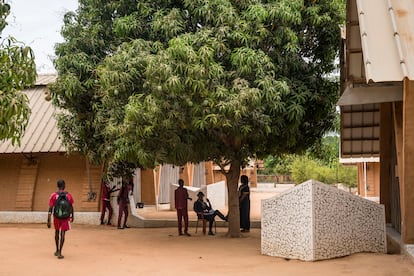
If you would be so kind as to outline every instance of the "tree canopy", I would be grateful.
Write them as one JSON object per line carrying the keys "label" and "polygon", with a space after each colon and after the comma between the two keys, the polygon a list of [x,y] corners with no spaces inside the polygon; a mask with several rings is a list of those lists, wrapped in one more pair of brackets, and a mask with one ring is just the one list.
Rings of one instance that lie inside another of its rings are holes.
{"label": "tree canopy", "polygon": [[28,100],[26,96],[21,90],[34,84],[36,76],[36,72],[33,53],[31,49],[11,37],[4,39],[1,37],[1,33],[7,25],[6,19],[10,12],[10,5],[0,0],[0,81],[0,141],[11,138],[12,144],[19,143],[20,139],[24,132],[27,125],[30,113],[30,109],[28,105]]}
{"label": "tree canopy", "polygon": [[82,0],[77,13],[66,14],[62,33],[66,41],[56,47],[58,79],[52,90],[57,105],[68,110],[60,119],[60,126],[63,131],[65,143],[97,160],[110,159],[147,167],[160,163],[180,164],[212,160],[221,167],[226,176],[229,196],[229,233],[231,237],[239,236],[239,225],[237,189],[241,166],[245,165],[249,158],[261,158],[273,153],[293,152],[308,148],[332,127],[339,84],[326,76],[334,70],[339,42],[339,25],[344,20],[344,5],[342,0],[305,0],[253,1],[205,0],[163,1],[116,1]]}

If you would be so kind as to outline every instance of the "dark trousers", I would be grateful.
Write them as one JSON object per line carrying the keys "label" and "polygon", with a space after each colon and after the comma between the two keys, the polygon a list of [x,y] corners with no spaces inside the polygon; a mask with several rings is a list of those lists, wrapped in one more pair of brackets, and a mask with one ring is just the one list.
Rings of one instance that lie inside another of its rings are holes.
{"label": "dark trousers", "polygon": [[218,210],[215,210],[213,214],[205,215],[204,216],[204,220],[205,218],[208,222],[209,220],[209,232],[212,232],[213,223],[215,219],[215,216],[219,216],[221,219],[226,221],[226,217]]}
{"label": "dark trousers", "polygon": [[101,223],[103,223],[106,211],[107,208],[108,210],[108,219],[107,223],[109,224],[111,221],[112,216],[113,212],[113,209],[109,200],[102,200],[102,204],[101,219],[100,217]]}
{"label": "dark trousers", "polygon": [[178,231],[181,235],[182,231],[182,221],[184,218],[184,232],[187,233],[188,229],[188,210],[186,209],[177,209],[178,228]]}
{"label": "dark trousers", "polygon": [[119,205],[118,225],[119,228],[121,225],[121,221],[123,213],[124,215],[124,222],[123,226],[125,226],[127,222],[128,214],[128,203],[124,202],[120,202]]}

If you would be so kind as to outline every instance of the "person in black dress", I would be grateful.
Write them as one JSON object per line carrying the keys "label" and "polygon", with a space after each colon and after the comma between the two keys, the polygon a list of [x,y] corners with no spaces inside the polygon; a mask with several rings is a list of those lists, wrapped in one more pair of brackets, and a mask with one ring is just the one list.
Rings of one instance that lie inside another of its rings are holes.
{"label": "person in black dress", "polygon": [[248,185],[249,180],[247,176],[242,174],[241,179],[241,185],[239,188],[239,197],[240,219],[240,224],[241,232],[249,232],[250,230],[250,189]]}

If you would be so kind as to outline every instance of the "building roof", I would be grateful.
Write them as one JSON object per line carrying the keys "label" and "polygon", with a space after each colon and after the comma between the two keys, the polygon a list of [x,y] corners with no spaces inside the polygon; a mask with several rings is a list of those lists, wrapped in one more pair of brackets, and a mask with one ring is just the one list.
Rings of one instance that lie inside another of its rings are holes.
{"label": "building roof", "polygon": [[365,71],[366,82],[372,81],[377,82],[401,81],[406,77],[411,80],[414,80],[414,1],[410,0],[356,0],[356,9],[352,8],[347,11],[355,14],[350,17],[358,18],[359,28],[359,34],[355,32],[348,33],[351,35],[360,35],[360,38],[354,38],[355,42],[359,40],[362,48],[363,64]]}
{"label": "building roof", "polygon": [[34,88],[25,89],[23,92],[28,96],[31,113],[28,125],[22,138],[20,146],[17,145],[13,146],[10,140],[0,142],[0,153],[27,153],[50,152],[64,152],[66,151],[60,140],[56,118],[55,120],[56,109],[51,102],[45,99],[47,89],[46,85],[55,81],[57,75],[38,75]]}
{"label": "building roof", "polygon": [[414,0],[347,0],[346,42],[342,44],[341,67],[341,96],[337,104],[341,106],[341,158],[354,158],[379,158],[379,153],[380,119],[379,104],[385,102],[395,102],[403,100],[403,88],[402,81],[406,78],[414,81]]}

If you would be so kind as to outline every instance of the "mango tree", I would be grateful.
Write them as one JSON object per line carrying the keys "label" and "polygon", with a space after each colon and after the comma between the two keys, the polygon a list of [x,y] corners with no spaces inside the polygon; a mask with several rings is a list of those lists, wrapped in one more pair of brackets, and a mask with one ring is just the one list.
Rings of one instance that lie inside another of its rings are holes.
{"label": "mango tree", "polygon": [[237,188],[241,168],[251,158],[262,158],[270,154],[299,151],[307,148],[320,138],[330,128],[335,117],[335,104],[338,92],[338,83],[328,76],[335,68],[339,42],[339,26],[345,16],[343,0],[325,0],[231,1],[227,0],[141,1],[126,1],[81,0],[77,13],[66,16],[63,32],[66,41],[57,46],[59,79],[52,90],[56,104],[68,111],[60,122],[66,142],[88,154],[108,158],[114,161],[148,167],[161,163],[181,165],[187,162],[214,161],[226,176],[229,199],[229,236],[236,237],[240,236]]}

